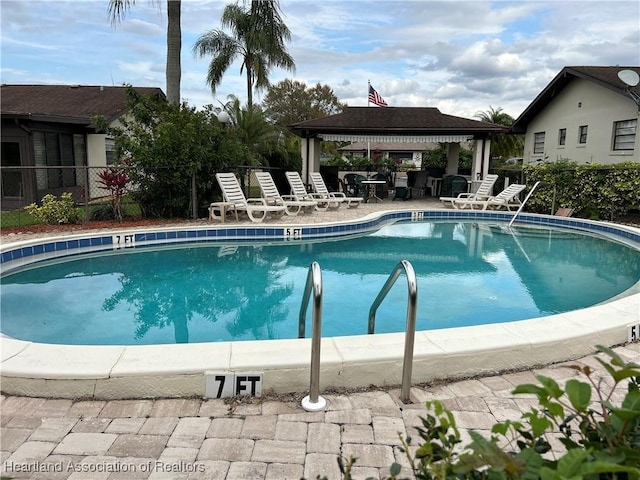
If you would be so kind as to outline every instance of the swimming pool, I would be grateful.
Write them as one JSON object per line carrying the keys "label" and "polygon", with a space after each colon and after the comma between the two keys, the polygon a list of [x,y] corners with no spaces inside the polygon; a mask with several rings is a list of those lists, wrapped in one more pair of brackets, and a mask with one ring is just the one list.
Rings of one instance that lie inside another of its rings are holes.
{"label": "swimming pool", "polygon": [[[288,339],[296,338],[299,330],[298,316],[309,264],[316,260],[322,268],[324,298],[322,336],[329,337],[366,334],[368,310],[396,263],[403,258],[413,265],[418,280],[417,331],[505,322],[540,317],[588,307],[620,294],[640,280],[640,253],[628,246],[594,235],[538,226],[520,226],[509,229],[493,222],[402,221],[387,225],[369,235],[314,242],[276,242],[248,245],[241,242],[220,244],[215,242],[178,244],[183,248],[143,247],[74,256],[64,261],[41,262],[3,276],[0,303],[3,335],[34,342],[79,345],[134,345]],[[398,284],[378,309],[375,333],[404,332],[407,289]],[[311,332],[310,318],[304,330]]]}
{"label": "swimming pool", "polygon": [[[263,372],[265,389],[280,392],[300,392],[308,389],[310,340],[304,339],[163,345],[119,346],[53,345],[1,337],[0,342],[2,392],[8,394],[49,396],[64,398],[104,398],[203,396],[205,372]],[[547,364],[590,354],[596,344],[613,345],[627,342],[628,326],[639,323],[640,295],[637,284],[624,294],[589,308],[516,322],[416,332],[412,382],[419,383],[439,378],[455,378]],[[272,241],[313,240],[372,232],[397,219],[458,220],[504,222],[512,218],[510,213],[415,210],[392,210],[373,213],[355,220],[307,225],[243,225],[179,227],[83,234],[11,243],[1,246],[3,273],[31,264],[98,250],[106,252],[146,245],[206,241],[263,243]],[[404,337],[402,332],[325,338],[322,343],[320,387],[362,387],[370,385],[396,385],[400,383]],[[571,230],[602,233],[636,249],[640,249],[640,229],[589,221],[521,213],[518,223],[536,225],[558,225]]]}

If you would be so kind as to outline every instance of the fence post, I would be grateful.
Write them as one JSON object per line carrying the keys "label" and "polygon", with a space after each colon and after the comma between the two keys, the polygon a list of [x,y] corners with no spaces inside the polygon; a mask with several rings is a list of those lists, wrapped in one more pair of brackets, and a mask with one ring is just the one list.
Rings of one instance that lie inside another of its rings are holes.
{"label": "fence post", "polygon": [[84,179],[85,183],[84,192],[84,204],[85,202],[84,211],[84,224],[88,224],[90,220],[90,213],[89,204],[90,196],[89,173],[89,166],[83,166],[84,172]]}
{"label": "fence post", "polygon": [[192,218],[193,220],[197,220],[198,216],[197,195],[196,186],[196,174],[195,171],[192,175],[191,182],[192,200]]}

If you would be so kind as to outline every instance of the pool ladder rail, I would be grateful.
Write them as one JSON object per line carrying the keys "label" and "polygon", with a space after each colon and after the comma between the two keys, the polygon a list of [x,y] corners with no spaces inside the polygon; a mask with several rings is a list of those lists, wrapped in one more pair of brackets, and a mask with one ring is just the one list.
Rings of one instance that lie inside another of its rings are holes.
{"label": "pool ladder rail", "polygon": [[533,193],[542,181],[537,181],[529,192],[525,198],[525,199],[520,205],[518,209],[514,215],[513,216],[508,225],[509,229],[515,221],[516,219],[523,209],[525,205]]}
{"label": "pool ladder rail", "polygon": [[[311,357],[310,374],[310,394],[304,397],[301,403],[303,408],[307,411],[323,411],[326,407],[326,400],[319,395],[320,350],[321,344],[322,304],[322,278],[320,266],[317,262],[313,262],[309,268],[299,315],[299,338],[305,338],[306,315],[312,292],[313,298]],[[408,403],[410,399],[410,394],[417,309],[417,279],[412,264],[406,260],[402,260],[395,267],[369,309],[368,333],[373,335],[375,328],[375,316],[378,308],[389,292],[403,271],[407,277],[408,295],[407,315],[401,391],[400,398],[403,403]]]}
{"label": "pool ladder rail", "polygon": [[320,348],[321,344],[322,302],[322,278],[320,266],[317,262],[312,262],[309,268],[299,316],[299,337],[304,339],[305,333],[306,314],[312,292],[313,294],[312,331],[311,348],[310,385],[310,391],[309,395],[303,398],[301,403],[304,410],[309,411],[323,411],[326,407],[327,403],[325,399],[319,395]]}

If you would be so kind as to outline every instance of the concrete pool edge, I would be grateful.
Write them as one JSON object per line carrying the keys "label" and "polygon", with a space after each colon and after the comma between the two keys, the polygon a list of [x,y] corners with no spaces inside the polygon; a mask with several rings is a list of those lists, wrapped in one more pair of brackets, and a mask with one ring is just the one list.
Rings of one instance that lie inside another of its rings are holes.
{"label": "concrete pool edge", "polygon": [[[65,398],[88,398],[103,399],[204,396],[205,372],[264,372],[264,390],[278,392],[306,392],[309,386],[310,340],[287,340],[147,346],[74,346],[41,344],[2,337],[0,341],[1,364],[0,369],[1,390],[3,394]],[[547,317],[501,324],[416,332],[412,383],[417,384],[445,378],[459,378],[537,366],[579,358],[593,352],[596,344],[611,346],[626,343],[628,326],[640,322],[640,293],[633,293],[606,303],[585,309]],[[401,380],[404,333],[367,336],[335,337],[322,339],[320,388],[338,387],[397,386]],[[640,229],[615,225],[620,229],[640,234]],[[359,222],[378,217],[386,211],[360,218]],[[29,245],[45,241],[40,239],[19,243]]]}

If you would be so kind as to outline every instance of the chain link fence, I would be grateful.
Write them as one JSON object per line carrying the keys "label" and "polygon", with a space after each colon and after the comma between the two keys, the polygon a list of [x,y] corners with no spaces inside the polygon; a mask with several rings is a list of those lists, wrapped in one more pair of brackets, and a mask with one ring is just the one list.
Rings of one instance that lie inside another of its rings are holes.
{"label": "chain link fence", "polygon": [[[70,193],[84,223],[94,219],[106,219],[113,218],[113,210],[116,197],[123,214],[133,216],[141,214],[140,207],[133,197],[132,193],[135,186],[122,180],[130,177],[131,167],[49,166],[24,166],[20,167],[1,167],[2,189],[2,201],[1,228],[8,228],[41,223],[23,208],[33,203],[40,204],[46,195],[52,195],[58,199],[63,193]],[[118,184],[117,174],[123,174]]]}
{"label": "chain link fence", "polygon": [[[212,202],[221,200],[214,171],[200,172],[190,176],[182,173],[174,183],[170,181],[176,170],[160,168],[143,172],[135,167],[123,166],[104,167],[80,166],[60,166],[4,167],[0,169],[2,192],[0,227],[6,229],[42,223],[25,210],[25,206],[34,203],[40,204],[44,196],[50,194],[57,198],[64,193],[70,192],[84,224],[94,220],[117,220],[116,210],[124,217],[158,216],[148,205],[136,201],[142,192],[134,179],[151,179],[163,177],[154,187],[153,195],[157,202],[169,204],[179,196],[181,201],[171,218],[197,218],[206,216],[206,207]],[[530,202],[528,210],[540,213],[552,213],[555,208],[562,206],[575,207],[578,214],[590,218],[614,219],[628,210],[640,208],[640,168],[633,165],[622,168],[603,167],[595,169],[573,168],[557,169],[547,166],[528,173],[520,169],[503,169],[494,171],[501,176],[498,184],[519,183],[533,184],[540,179],[544,182]],[[280,192],[289,191],[283,169],[251,166],[239,166],[228,170],[233,172],[238,176],[247,197],[260,196],[258,184],[252,173],[256,170],[270,170]]]}
{"label": "chain link fence", "polygon": [[[0,172],[2,191],[2,198],[0,218],[0,228],[5,229],[42,223],[24,208],[33,203],[40,205],[46,194],[59,198],[64,193],[70,193],[77,208],[81,223],[99,220],[118,220],[118,214],[125,218],[152,216],[158,216],[152,211],[145,211],[145,205],[136,200],[142,196],[135,179],[163,179],[157,182],[149,182],[147,186],[152,184],[154,197],[168,203],[175,201],[178,196],[183,200],[180,207],[175,209],[178,213],[172,217],[195,219],[206,215],[206,208],[211,202],[221,200],[219,188],[215,180],[215,171],[200,172],[190,176],[179,175],[171,182],[176,169],[162,168],[143,171],[133,166],[104,166],[44,166],[1,167]],[[271,171],[280,189],[284,187],[284,170],[275,168],[244,166],[228,169],[238,176],[247,197],[260,195],[257,181],[252,174],[256,169]]]}

